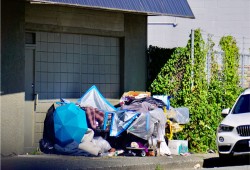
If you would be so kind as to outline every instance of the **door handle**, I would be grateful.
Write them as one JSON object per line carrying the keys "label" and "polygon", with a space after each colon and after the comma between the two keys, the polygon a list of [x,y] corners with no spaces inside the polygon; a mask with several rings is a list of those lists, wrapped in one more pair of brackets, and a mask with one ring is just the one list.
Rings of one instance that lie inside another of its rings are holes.
{"label": "door handle", "polygon": [[39,95],[37,94],[39,93],[35,93],[34,96],[34,110],[35,112],[37,107]]}

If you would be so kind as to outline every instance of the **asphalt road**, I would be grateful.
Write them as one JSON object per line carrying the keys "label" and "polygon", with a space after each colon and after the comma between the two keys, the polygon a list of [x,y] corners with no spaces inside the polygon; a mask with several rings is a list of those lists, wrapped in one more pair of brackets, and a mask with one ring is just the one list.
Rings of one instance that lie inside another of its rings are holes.
{"label": "asphalt road", "polygon": [[235,156],[235,157],[229,160],[223,161],[221,160],[217,157],[213,157],[205,159],[204,160],[203,164],[203,168],[208,169],[212,169],[229,170],[250,170],[250,156]]}

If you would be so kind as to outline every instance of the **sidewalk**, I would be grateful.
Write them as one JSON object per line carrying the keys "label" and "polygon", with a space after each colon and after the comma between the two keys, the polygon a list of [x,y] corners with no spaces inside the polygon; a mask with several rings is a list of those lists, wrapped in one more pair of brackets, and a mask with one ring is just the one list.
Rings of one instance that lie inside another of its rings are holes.
{"label": "sidewalk", "polygon": [[49,155],[43,154],[45,155],[17,155],[19,156],[1,158],[1,170],[12,170],[23,169],[27,170],[32,169],[40,170],[49,169],[63,169],[68,170],[79,169],[77,170],[84,169],[92,170],[96,169],[101,170],[107,169],[112,170],[118,169],[121,170],[152,170],[159,169],[157,170],[172,169],[176,170],[179,169],[194,169],[195,165],[199,164],[201,168],[202,167],[204,159],[207,159],[219,156],[216,154],[192,154],[188,156],[184,156],[174,155],[170,157],[165,156],[155,157],[126,157],[122,156],[112,157],[93,157],[71,156],[53,155]]}

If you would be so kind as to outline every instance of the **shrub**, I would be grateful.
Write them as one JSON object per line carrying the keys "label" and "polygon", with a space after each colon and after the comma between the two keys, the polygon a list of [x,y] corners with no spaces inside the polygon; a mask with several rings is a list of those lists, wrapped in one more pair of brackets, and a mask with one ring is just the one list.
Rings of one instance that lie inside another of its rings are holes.
{"label": "shrub", "polygon": [[[191,40],[189,40],[186,47],[182,47],[176,48],[170,59],[167,62],[162,68],[160,72],[149,88],[152,94],[164,94],[174,96],[171,100],[171,106],[176,107],[184,106],[189,108],[190,114],[190,122],[186,124],[183,130],[177,134],[176,138],[181,139],[188,139],[190,150],[194,152],[205,152],[209,149],[215,150],[216,148],[215,141],[216,129],[222,118],[220,113],[223,108],[231,107],[241,90],[239,86],[238,66],[239,60],[239,50],[233,37],[229,36],[222,37],[220,43],[221,48],[224,52],[223,59],[223,63],[224,67],[220,70],[216,61],[213,48],[214,44],[210,37],[207,45],[203,39],[200,31],[198,28],[194,33],[194,57],[192,62],[191,55]],[[210,51],[211,61],[211,75],[208,81],[205,70],[206,64],[206,58],[208,50]]]}

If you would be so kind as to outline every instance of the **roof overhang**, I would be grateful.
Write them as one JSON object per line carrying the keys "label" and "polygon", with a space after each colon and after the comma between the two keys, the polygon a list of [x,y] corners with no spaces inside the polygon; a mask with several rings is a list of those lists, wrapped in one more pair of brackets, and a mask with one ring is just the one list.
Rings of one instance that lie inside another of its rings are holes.
{"label": "roof overhang", "polygon": [[188,0],[27,0],[31,2],[31,3],[46,4],[63,5],[75,7],[80,7],[96,9],[108,10],[135,13],[146,15],[171,16],[178,17],[191,18],[195,18],[195,17],[187,1]]}

